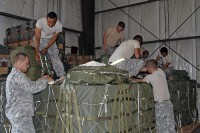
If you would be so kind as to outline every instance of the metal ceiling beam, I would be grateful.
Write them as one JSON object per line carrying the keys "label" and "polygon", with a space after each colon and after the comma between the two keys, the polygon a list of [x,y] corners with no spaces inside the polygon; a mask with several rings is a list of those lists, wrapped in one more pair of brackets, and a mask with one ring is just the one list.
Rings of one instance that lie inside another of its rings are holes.
{"label": "metal ceiling beam", "polygon": [[183,37],[179,38],[165,39],[160,40],[146,41],[142,43],[144,44],[157,43],[163,43],[173,41],[187,40],[194,39],[199,39],[200,37],[200,36],[192,36],[188,37]]}
{"label": "metal ceiling beam", "polygon": [[[7,13],[3,12],[0,12],[0,15],[3,16],[15,19],[24,21],[28,21],[32,20],[32,19],[19,16]],[[83,34],[83,32],[81,31],[76,30],[67,28],[65,27],[63,27],[63,30],[66,31],[74,33]]]}
{"label": "metal ceiling beam", "polygon": [[100,11],[95,12],[95,14],[97,14],[110,11],[117,10],[120,8],[120,9],[130,7],[141,5],[154,2],[159,1],[163,1],[161,0],[148,0],[148,1],[137,3],[124,6],[122,6],[118,8],[114,8]]}
{"label": "metal ceiling beam", "polygon": [[66,31],[74,33],[83,34],[85,34],[81,31],[79,31],[77,30],[71,29],[64,27],[63,26],[63,30]]}
{"label": "metal ceiling beam", "polygon": [[[158,40],[148,41],[144,41],[143,44],[148,44],[157,43],[161,43],[165,44],[166,42],[175,41],[187,40],[194,39],[200,39],[200,36],[192,36],[188,37],[184,37],[178,38],[166,39]],[[95,47],[95,49],[101,49],[101,47]]]}
{"label": "metal ceiling beam", "polygon": [[0,12],[0,15],[7,17],[12,18],[19,20],[28,21],[33,20],[28,18],[27,18],[15,15],[3,12]]}

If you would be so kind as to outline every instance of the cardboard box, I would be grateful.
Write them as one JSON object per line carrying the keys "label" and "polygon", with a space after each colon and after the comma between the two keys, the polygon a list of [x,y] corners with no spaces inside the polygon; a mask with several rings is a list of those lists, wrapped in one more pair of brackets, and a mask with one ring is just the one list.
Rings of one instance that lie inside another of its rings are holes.
{"label": "cardboard box", "polygon": [[94,60],[94,56],[92,55],[67,55],[66,60],[67,58],[67,62],[69,62],[69,64],[77,66],[81,64],[84,64],[90,61]]}
{"label": "cardboard box", "polygon": [[1,54],[0,55],[0,59],[9,59],[9,55]]}
{"label": "cardboard box", "polygon": [[7,74],[8,74],[8,67],[0,67],[0,75]]}
{"label": "cardboard box", "polygon": [[8,44],[8,47],[12,49],[17,47],[20,46],[30,45],[34,47],[35,45],[34,44],[34,40],[28,40],[30,41],[26,40],[28,41],[21,41],[18,43],[19,42],[15,43],[12,43]]}

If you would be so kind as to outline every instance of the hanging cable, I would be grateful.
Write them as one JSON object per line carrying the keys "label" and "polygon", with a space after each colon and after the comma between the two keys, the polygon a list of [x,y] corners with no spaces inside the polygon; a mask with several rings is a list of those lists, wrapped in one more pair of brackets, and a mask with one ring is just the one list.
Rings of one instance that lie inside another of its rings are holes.
{"label": "hanging cable", "polygon": [[[148,32],[162,43],[149,57],[151,57],[159,48],[160,50],[160,48],[163,44],[171,50],[180,57],[188,63],[199,71],[200,71],[200,69],[198,68],[182,56],[179,54],[169,46],[167,46],[165,42],[162,42],[162,40],[161,40],[155,35],[141,24],[127,13],[114,3],[113,1],[109,0],[114,6],[120,10],[135,22],[143,28]],[[179,28],[180,30],[180,26],[181,28],[183,24],[185,24],[186,21],[200,8],[200,4],[185,20],[185,21],[176,28],[174,32],[172,32],[172,34],[167,38],[170,39],[174,34],[175,33],[176,33]]]}
{"label": "hanging cable", "polygon": [[137,21],[127,13],[118,6],[113,2],[110,0],[109,0],[115,7],[116,5],[116,9],[117,8],[120,10],[130,18],[143,28],[153,36],[157,39],[160,40],[159,38],[146,28]]}

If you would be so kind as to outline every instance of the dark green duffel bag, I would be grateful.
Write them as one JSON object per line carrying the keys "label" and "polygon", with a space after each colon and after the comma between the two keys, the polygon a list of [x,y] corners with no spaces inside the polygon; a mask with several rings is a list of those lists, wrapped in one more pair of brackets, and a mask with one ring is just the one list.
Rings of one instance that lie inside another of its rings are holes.
{"label": "dark green duffel bag", "polygon": [[28,55],[30,59],[30,65],[29,69],[27,73],[27,76],[32,80],[36,80],[41,77],[42,73],[42,68],[40,63],[35,60],[35,48],[31,46],[21,46],[19,47],[18,47],[14,49],[10,52],[10,57],[12,65],[13,65],[15,55],[18,53],[24,53]]}

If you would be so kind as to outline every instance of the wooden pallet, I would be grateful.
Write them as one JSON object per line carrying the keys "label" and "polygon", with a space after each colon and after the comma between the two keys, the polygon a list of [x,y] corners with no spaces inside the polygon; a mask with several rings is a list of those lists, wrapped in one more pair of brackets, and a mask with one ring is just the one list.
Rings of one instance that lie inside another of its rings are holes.
{"label": "wooden pallet", "polygon": [[200,124],[200,123],[194,122],[192,124],[181,127],[183,128],[178,129],[178,133],[191,133],[197,129],[198,126],[199,128]]}

